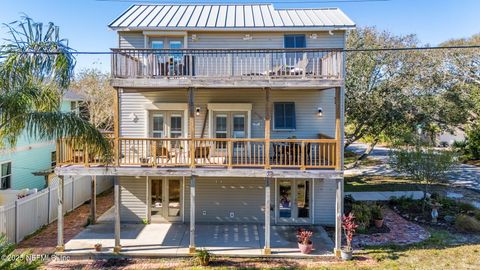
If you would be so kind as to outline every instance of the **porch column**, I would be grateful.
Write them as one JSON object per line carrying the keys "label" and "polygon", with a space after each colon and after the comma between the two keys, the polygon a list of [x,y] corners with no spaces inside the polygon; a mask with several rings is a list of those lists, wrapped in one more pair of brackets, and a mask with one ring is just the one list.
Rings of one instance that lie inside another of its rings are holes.
{"label": "porch column", "polygon": [[270,240],[271,220],[270,213],[270,209],[271,201],[270,203],[271,193],[271,180],[273,173],[269,170],[265,179],[265,214],[265,238],[264,255],[270,255],[271,253]]}
{"label": "porch column", "polygon": [[335,214],[336,218],[335,227],[335,248],[334,250],[335,256],[339,257],[340,255],[341,248],[342,244],[342,227],[343,205],[343,178],[339,177],[337,178],[331,179],[334,180],[336,184],[336,193]]}
{"label": "porch column", "polygon": [[95,224],[96,222],[96,177],[94,174],[91,178],[91,194],[90,207],[91,205],[90,212],[90,216],[91,214],[90,220],[90,224]]}
{"label": "porch column", "polygon": [[195,202],[196,196],[195,192],[196,186],[196,180],[194,175],[191,176],[190,187],[190,238],[189,253],[192,254],[196,252],[195,243]]}
{"label": "porch column", "polygon": [[343,169],[342,158],[341,156],[342,152],[342,140],[343,134],[342,136],[341,119],[341,88],[336,86],[335,91],[335,107],[336,123],[335,136],[336,144],[335,157],[336,170],[339,171]]}
{"label": "porch column", "polygon": [[265,169],[270,169],[270,136],[271,122],[270,124],[271,117],[271,113],[270,92],[270,88],[265,88],[265,129],[264,133],[265,143]]}
{"label": "porch column", "polygon": [[64,250],[64,239],[63,235],[64,217],[63,211],[64,193],[64,176],[58,176],[59,180],[57,192],[58,198],[58,204],[57,208],[58,212],[57,217],[57,242],[56,251],[59,252],[63,252]]}
{"label": "porch column", "polygon": [[189,127],[188,131],[190,140],[190,153],[191,165],[190,163],[191,168],[195,168],[195,140],[194,142],[195,134],[195,118],[194,97],[194,88],[190,87],[189,89],[188,87],[188,105],[189,123]]}
{"label": "porch column", "polygon": [[121,251],[120,236],[120,190],[119,177],[115,175],[114,182],[114,233],[115,237],[114,252],[115,252],[117,253]]}

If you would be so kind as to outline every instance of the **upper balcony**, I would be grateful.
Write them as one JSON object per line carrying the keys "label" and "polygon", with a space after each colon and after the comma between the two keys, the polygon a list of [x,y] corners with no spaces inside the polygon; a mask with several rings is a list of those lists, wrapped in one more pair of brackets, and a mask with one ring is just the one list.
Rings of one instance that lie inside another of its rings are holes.
{"label": "upper balcony", "polygon": [[112,49],[112,86],[116,87],[153,88],[184,88],[188,87],[207,88],[290,88],[311,88],[322,89],[343,86],[343,52],[339,49],[177,49],[173,50],[157,49]]}

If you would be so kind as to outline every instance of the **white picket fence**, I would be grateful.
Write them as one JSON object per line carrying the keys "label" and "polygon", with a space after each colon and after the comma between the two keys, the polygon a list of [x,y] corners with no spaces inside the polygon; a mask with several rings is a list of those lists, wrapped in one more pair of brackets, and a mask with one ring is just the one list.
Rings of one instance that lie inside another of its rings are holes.
{"label": "white picket fence", "polygon": [[[49,187],[39,192],[17,200],[12,203],[0,207],[0,234],[5,234],[11,242],[18,243],[41,227],[50,223],[57,219],[58,185],[54,184]],[[87,176],[82,177],[65,177],[64,188],[64,213],[70,212],[83,204],[90,199],[91,193],[91,178]],[[108,176],[97,176],[96,185],[97,194],[101,193],[113,186],[113,178]]]}

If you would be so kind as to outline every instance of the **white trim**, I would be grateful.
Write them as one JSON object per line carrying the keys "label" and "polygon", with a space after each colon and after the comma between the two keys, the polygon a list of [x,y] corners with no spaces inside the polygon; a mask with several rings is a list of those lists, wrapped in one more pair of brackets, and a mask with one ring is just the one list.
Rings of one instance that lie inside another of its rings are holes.
{"label": "white trim", "polygon": [[[183,138],[187,138],[189,133],[188,116],[188,103],[150,103],[144,105],[145,111],[145,137],[150,137],[150,131],[151,111],[164,111],[168,112],[173,111],[183,111]],[[169,130],[164,130],[165,134],[169,134]],[[165,121],[169,121],[167,119],[167,114],[165,117]]]}
{"label": "white trim", "polygon": [[[13,177],[13,161],[11,160],[3,160],[5,161],[0,161],[0,182],[2,178],[5,177],[5,178],[9,176],[10,178],[10,180],[9,187],[5,189],[1,189],[1,184],[0,186],[0,190],[10,190],[12,189]],[[3,176],[1,173],[1,166],[4,164],[8,164],[6,163],[10,163],[10,174],[7,174]]]}
{"label": "white trim", "polygon": [[151,36],[155,37],[174,36],[187,36],[187,32],[185,31],[150,31],[146,30],[148,31],[143,31],[143,35],[146,36],[150,37]]}
{"label": "white trim", "polygon": [[311,205],[312,205],[311,214],[312,225],[315,224],[315,178],[312,178],[311,197],[312,200]]}
{"label": "white trim", "polygon": [[209,126],[208,129],[208,133],[210,138],[214,138],[214,133],[213,135],[214,130],[213,126],[214,112],[217,111],[231,112],[234,111],[242,111],[247,112],[247,134],[246,138],[251,138],[251,112],[253,107],[251,103],[207,103],[207,110],[209,110],[209,117],[208,122]]}

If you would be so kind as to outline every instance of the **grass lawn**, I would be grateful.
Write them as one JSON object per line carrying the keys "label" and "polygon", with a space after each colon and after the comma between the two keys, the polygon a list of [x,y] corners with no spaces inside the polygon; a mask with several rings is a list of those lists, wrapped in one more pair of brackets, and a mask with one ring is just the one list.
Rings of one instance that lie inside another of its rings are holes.
{"label": "grass lawn", "polygon": [[67,269],[71,267],[77,269],[191,269],[379,269],[440,269],[444,270],[451,269],[480,269],[480,244],[476,243],[459,245],[455,246],[450,243],[455,240],[455,236],[445,231],[430,229],[432,237],[424,242],[407,246],[387,246],[369,247],[355,253],[355,260],[347,262],[332,258],[304,259],[296,259],[274,258],[270,259],[254,258],[236,258],[220,257],[214,258],[210,267],[200,267],[191,258],[183,258],[145,259],[115,260],[75,260],[63,262],[53,262],[45,266],[46,269]]}
{"label": "grass lawn", "polygon": [[[352,151],[345,151],[344,158],[345,165],[348,165],[353,163],[357,160],[360,155]],[[371,157],[367,157],[367,158],[363,160],[360,162],[360,166],[374,166],[379,165],[383,162],[381,160],[372,158]]]}
{"label": "grass lawn", "polygon": [[412,180],[407,179],[404,177],[378,176],[345,176],[345,192],[354,192],[377,191],[412,191],[419,190],[423,186],[415,184]]}

